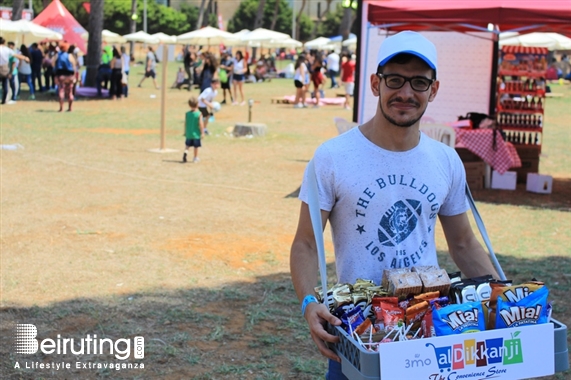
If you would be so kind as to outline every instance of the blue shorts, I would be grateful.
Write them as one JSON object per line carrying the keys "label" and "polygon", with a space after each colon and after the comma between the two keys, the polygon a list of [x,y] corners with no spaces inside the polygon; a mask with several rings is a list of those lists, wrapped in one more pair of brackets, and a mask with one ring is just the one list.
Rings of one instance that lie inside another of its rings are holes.
{"label": "blue shorts", "polygon": [[329,364],[328,371],[326,374],[325,379],[328,380],[348,380],[348,379],[342,372],[341,363],[331,360],[329,360]]}
{"label": "blue shorts", "polygon": [[243,74],[233,74],[232,79],[237,82],[243,82],[245,79],[245,75]]}
{"label": "blue shorts", "polygon": [[193,147],[197,148],[201,147],[201,140],[199,139],[186,139],[185,145],[187,146],[185,147]]}

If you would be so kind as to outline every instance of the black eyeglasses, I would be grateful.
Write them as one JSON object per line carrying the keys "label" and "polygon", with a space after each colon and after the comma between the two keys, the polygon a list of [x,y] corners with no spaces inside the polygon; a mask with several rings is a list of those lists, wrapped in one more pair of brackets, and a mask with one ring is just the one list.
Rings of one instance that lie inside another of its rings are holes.
{"label": "black eyeglasses", "polygon": [[410,82],[412,89],[419,92],[423,92],[427,91],[435,80],[420,76],[411,77],[407,77],[397,74],[385,74],[378,73],[376,74],[380,79],[384,78],[386,86],[391,89],[399,89],[403,87],[406,82]]}

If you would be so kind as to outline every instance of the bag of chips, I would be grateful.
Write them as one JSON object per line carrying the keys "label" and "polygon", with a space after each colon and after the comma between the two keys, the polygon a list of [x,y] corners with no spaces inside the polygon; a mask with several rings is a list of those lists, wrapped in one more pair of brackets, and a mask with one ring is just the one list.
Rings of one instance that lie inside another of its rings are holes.
{"label": "bag of chips", "polygon": [[434,327],[436,336],[441,336],[474,332],[485,331],[485,320],[481,303],[480,301],[476,301],[462,304],[452,304],[439,309],[433,308],[432,314]]}

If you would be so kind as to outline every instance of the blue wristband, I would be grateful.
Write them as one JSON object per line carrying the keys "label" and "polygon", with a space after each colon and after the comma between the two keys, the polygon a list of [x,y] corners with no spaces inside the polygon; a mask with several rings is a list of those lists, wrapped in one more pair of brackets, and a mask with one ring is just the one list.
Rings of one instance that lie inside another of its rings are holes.
{"label": "blue wristband", "polygon": [[316,303],[318,302],[314,295],[307,295],[303,300],[301,307],[302,316],[306,315],[305,314],[306,307],[311,303],[315,302]]}

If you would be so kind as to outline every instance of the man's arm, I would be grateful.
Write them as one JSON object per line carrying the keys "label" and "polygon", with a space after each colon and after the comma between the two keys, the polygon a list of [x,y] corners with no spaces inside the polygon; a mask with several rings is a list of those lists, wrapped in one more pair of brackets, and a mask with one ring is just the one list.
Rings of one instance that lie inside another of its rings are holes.
{"label": "man's arm", "polygon": [[21,60],[23,60],[29,63],[30,61],[31,60],[27,57],[21,54],[15,53],[14,52],[13,56]]}
{"label": "man's arm", "polygon": [[[290,257],[290,268],[293,284],[298,298],[301,302],[306,295],[313,295],[315,286],[317,282],[318,264],[318,258],[316,244],[311,222],[308,204],[302,202],[297,231],[291,248]],[[328,358],[339,362],[340,358],[331,350],[327,346],[325,341],[334,343],[338,342],[338,337],[328,334],[324,328],[325,323],[328,322],[333,325],[340,325],[341,321],[332,315],[324,304],[310,303],[306,308],[304,316],[308,324],[312,338],[322,354]],[[321,215],[324,227],[329,216],[329,212],[321,210]],[[323,289],[325,297],[328,289]]]}
{"label": "man's arm", "polygon": [[439,216],[448,245],[450,254],[455,263],[464,275],[471,278],[491,274],[496,280],[500,278],[490,259],[489,255],[484,249],[475,236],[468,219],[467,213],[463,213],[455,216]]}

